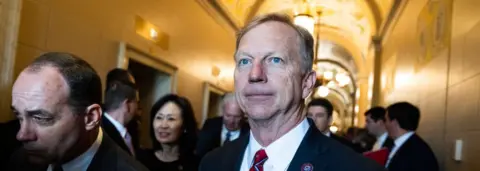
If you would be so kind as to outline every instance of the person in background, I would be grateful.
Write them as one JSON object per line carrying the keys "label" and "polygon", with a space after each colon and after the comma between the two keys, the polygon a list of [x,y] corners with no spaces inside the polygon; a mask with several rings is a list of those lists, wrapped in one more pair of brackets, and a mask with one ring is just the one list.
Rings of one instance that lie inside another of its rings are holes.
{"label": "person in background", "polygon": [[20,129],[17,134],[17,139],[23,143],[22,148],[13,155],[8,170],[84,171],[116,170],[121,171],[141,171],[147,169],[118,147],[100,127],[102,111],[100,105],[102,98],[102,88],[100,78],[94,69],[87,62],[72,54],[59,52],[49,52],[35,59],[27,68],[22,71],[13,85],[12,94],[12,110],[20,122]]}
{"label": "person in background", "polygon": [[221,108],[222,116],[213,118],[206,120],[204,125],[199,135],[199,139],[197,147],[197,154],[201,157],[210,151],[216,148],[226,144],[240,137],[240,136],[248,134],[249,130],[248,123],[245,122],[243,113],[240,109],[236,101],[233,93],[227,93],[222,100]]}
{"label": "person in background", "polygon": [[372,151],[376,151],[382,148],[383,147],[388,148],[390,151],[394,144],[392,139],[388,136],[388,133],[385,126],[385,118],[386,110],[382,107],[374,107],[365,112],[366,119],[365,126],[369,133],[375,136],[376,138],[375,144],[373,146]]}
{"label": "person in background", "polygon": [[358,148],[359,148],[363,151],[361,152],[366,152],[370,150],[373,146],[376,140],[375,136],[369,133],[368,132],[366,129],[362,128],[358,128],[358,129],[355,136],[353,138],[351,142]]}
{"label": "person in background", "polygon": [[439,171],[439,166],[437,160],[433,152],[427,143],[419,136],[415,132],[418,127],[420,119],[420,112],[417,107],[407,102],[398,102],[387,107],[386,126],[389,136],[394,139],[394,146],[389,155],[386,166],[389,171]]}
{"label": "person in background", "polygon": [[123,149],[132,156],[135,156],[136,149],[133,143],[132,137],[126,126],[130,123],[137,113],[139,97],[138,98],[138,93],[133,76],[126,70],[117,68],[110,71],[107,75],[108,81],[106,86],[104,104],[104,109],[105,111],[102,118],[102,127],[109,136]]}
{"label": "person in background", "polygon": [[150,131],[152,139],[153,148],[139,151],[137,159],[147,166],[151,170],[174,171],[178,171],[182,170],[187,171],[196,171],[198,168],[199,158],[194,153],[195,147],[197,140],[197,126],[192,107],[190,103],[186,98],[171,94],[169,94],[158,100],[152,107],[150,121],[151,129]]}
{"label": "person in background", "polygon": [[333,106],[327,99],[323,98],[314,98],[308,103],[307,108],[307,117],[311,118],[314,122],[316,126],[319,130],[321,132],[326,136],[331,138],[356,151],[360,153],[364,151],[363,149],[344,138],[334,134],[329,129],[333,121]]}

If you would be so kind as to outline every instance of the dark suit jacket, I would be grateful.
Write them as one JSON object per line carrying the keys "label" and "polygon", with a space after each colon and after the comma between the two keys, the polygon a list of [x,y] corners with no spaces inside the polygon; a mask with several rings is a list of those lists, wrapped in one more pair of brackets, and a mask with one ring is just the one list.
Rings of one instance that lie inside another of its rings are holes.
{"label": "dark suit jacket", "polygon": [[5,123],[1,123],[0,126],[0,136],[2,137],[0,141],[0,167],[3,166],[7,165],[8,162],[12,154],[22,145],[21,142],[16,139],[16,135],[20,128],[20,124],[18,120],[16,119]]}
{"label": "dark suit jacket", "polygon": [[354,150],[354,151],[358,153],[362,153],[366,151],[366,150],[361,147],[360,145],[356,144],[353,143],[346,139],[332,133],[330,134],[330,138],[331,138],[350,148]]}
{"label": "dark suit jacket", "polygon": [[[88,171],[106,171],[104,170],[113,171],[148,171],[148,169],[130,156],[121,149],[110,139],[108,135],[103,134],[102,142],[98,150],[92,160],[87,170]],[[32,171],[43,171],[47,170],[48,166],[35,165],[28,163],[26,156],[23,149],[20,149],[13,155],[10,161],[11,166],[8,166],[8,170],[14,171],[21,171],[25,170]]]}
{"label": "dark suit jacket", "polygon": [[392,158],[389,164],[388,169],[390,171],[439,171],[439,166],[437,160],[433,152],[427,143],[416,134],[413,134],[398,150]]}
{"label": "dark suit jacket", "polygon": [[[206,120],[204,125],[199,134],[199,139],[197,145],[196,154],[201,157],[202,157],[209,152],[218,147],[220,147],[221,143],[221,133],[223,125],[223,118],[221,117],[217,117]],[[248,123],[244,122],[242,125],[240,136],[248,134],[250,129],[249,128]]]}
{"label": "dark suit jacket", "polygon": [[101,126],[106,134],[122,149],[130,155],[132,155],[128,147],[125,142],[125,141],[116,128],[110,120],[104,116],[106,114],[102,115],[102,119]]}
{"label": "dark suit jacket", "polygon": [[386,147],[387,148],[391,151],[393,146],[394,146],[394,140],[392,138],[388,137],[387,137],[382,145],[382,147]]}
{"label": "dark suit jacket", "polygon": [[[315,126],[311,120],[309,120],[311,126],[306,134],[288,168],[288,171],[296,171],[301,169],[303,164],[311,164],[313,167],[312,171],[384,171],[384,168],[377,164],[372,160],[366,158],[346,147],[336,141],[332,140],[321,133]],[[230,143],[207,154],[203,159],[200,165],[199,171],[236,171],[240,170],[245,150],[249,142],[249,135],[245,135],[240,138]]]}

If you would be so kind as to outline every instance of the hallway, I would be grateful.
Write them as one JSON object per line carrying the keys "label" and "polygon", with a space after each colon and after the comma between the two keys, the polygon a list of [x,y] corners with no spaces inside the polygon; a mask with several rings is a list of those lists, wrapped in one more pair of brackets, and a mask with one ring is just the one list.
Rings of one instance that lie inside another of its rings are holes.
{"label": "hallway", "polygon": [[[480,57],[476,56],[480,42],[480,1],[476,0],[271,0],[234,0],[85,0],[0,0],[0,94],[5,95],[0,101],[0,122],[13,119],[10,110],[10,88],[17,75],[37,56],[48,51],[64,51],[77,54],[93,65],[99,75],[104,76],[111,68],[129,66],[125,59],[136,53],[147,54],[144,60],[171,66],[174,77],[172,92],[187,97],[191,101],[197,121],[202,124],[207,116],[209,98],[204,96],[210,86],[222,91],[233,91],[235,33],[249,20],[256,16],[274,12],[286,13],[294,18],[296,23],[308,29],[316,39],[315,61],[314,68],[318,74],[316,89],[312,97],[325,97],[334,104],[334,129],[344,132],[351,126],[364,127],[365,121],[364,112],[373,106],[384,106],[401,101],[408,101],[418,106],[421,111],[420,126],[418,132],[434,150],[442,170],[450,171],[467,171],[480,170],[480,163],[476,162],[480,155],[480,123],[480,66]],[[462,158],[460,162],[453,160],[455,140],[463,140]]]}

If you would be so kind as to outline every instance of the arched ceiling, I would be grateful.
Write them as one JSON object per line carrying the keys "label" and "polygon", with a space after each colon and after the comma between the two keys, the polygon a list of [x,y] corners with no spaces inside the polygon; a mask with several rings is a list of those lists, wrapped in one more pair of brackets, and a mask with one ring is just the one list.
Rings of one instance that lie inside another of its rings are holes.
{"label": "arched ceiling", "polygon": [[274,12],[282,12],[289,13],[293,15],[304,13],[306,11],[304,7],[304,2],[312,9],[315,11],[320,30],[327,28],[332,28],[341,34],[350,38],[349,41],[352,41],[360,50],[363,55],[367,54],[371,41],[371,37],[375,35],[381,24],[388,13],[392,4],[393,0],[266,0],[255,14],[258,15]]}
{"label": "arched ceiling", "polygon": [[[235,31],[242,27],[246,22],[256,16],[268,13],[278,12],[289,14],[293,16],[297,14],[308,13],[315,16],[317,23],[317,27],[316,34],[319,34],[319,39],[332,41],[346,49],[354,60],[358,68],[359,73],[366,74],[365,66],[366,58],[370,52],[372,37],[378,34],[383,24],[388,17],[390,11],[395,0],[197,0],[200,4],[204,5],[209,12],[216,11],[212,16],[216,17],[220,16],[227,21],[226,23]],[[320,48],[323,42],[319,42]]]}

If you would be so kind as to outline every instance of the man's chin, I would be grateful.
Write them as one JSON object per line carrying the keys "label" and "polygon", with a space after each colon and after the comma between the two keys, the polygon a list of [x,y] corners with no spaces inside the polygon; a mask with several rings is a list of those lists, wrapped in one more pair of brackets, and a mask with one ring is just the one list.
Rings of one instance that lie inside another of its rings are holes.
{"label": "man's chin", "polygon": [[27,158],[30,163],[35,164],[43,165],[44,164],[49,164],[50,162],[50,161],[49,157],[48,157],[43,154],[30,152],[26,152]]}

